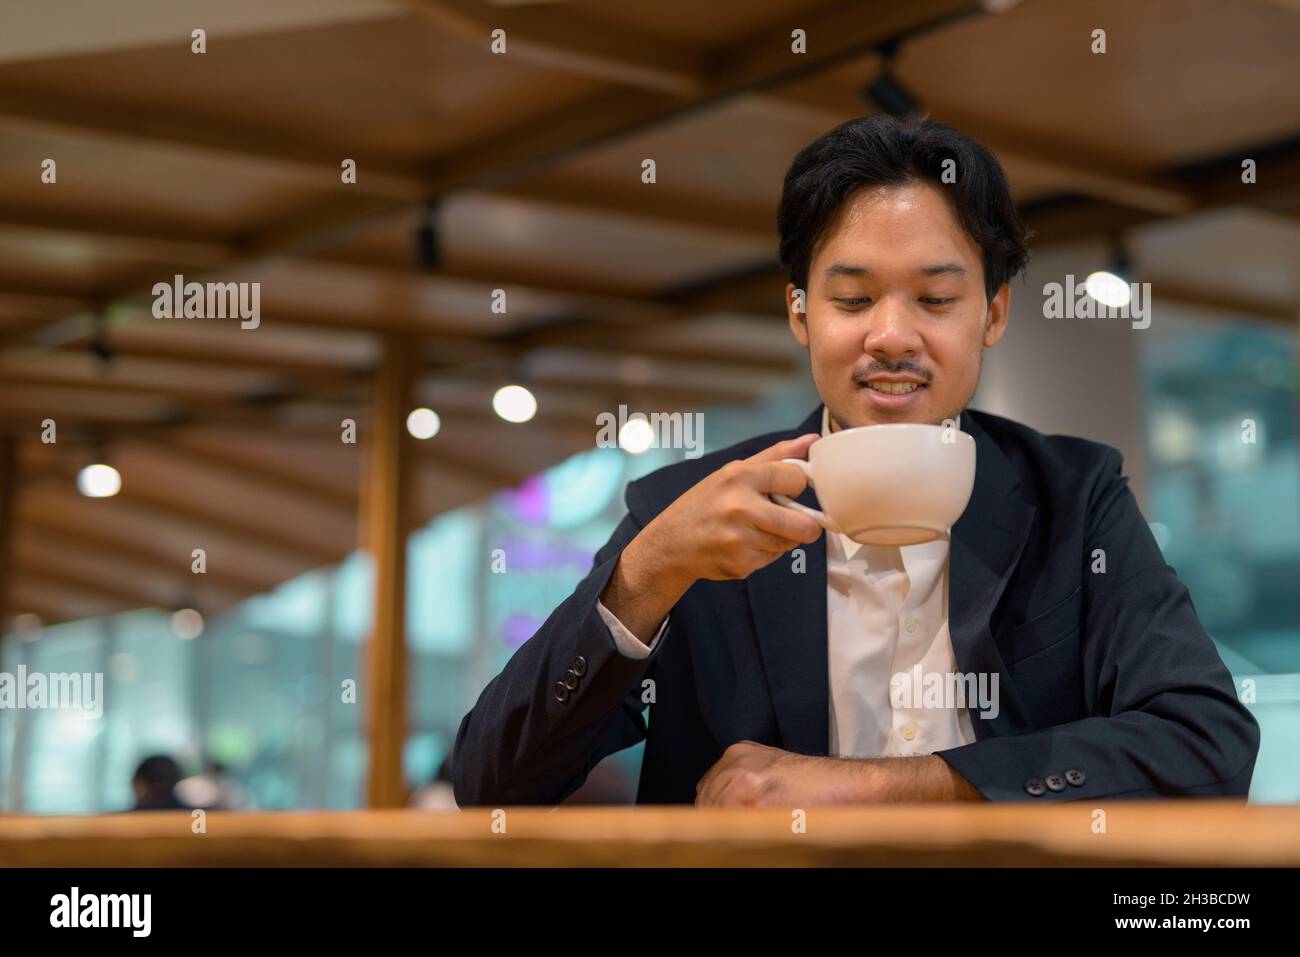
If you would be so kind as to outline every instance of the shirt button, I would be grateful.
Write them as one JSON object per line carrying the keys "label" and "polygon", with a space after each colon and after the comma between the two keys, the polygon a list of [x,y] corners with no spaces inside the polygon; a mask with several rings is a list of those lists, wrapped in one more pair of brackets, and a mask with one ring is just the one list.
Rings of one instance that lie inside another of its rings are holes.
{"label": "shirt button", "polygon": [[908,723],[901,728],[901,734],[904,739],[910,741],[914,739],[917,735],[918,731],[917,727],[913,724]]}
{"label": "shirt button", "polygon": [[919,626],[919,621],[915,618],[908,618],[905,622],[905,630],[909,633],[915,633]]}

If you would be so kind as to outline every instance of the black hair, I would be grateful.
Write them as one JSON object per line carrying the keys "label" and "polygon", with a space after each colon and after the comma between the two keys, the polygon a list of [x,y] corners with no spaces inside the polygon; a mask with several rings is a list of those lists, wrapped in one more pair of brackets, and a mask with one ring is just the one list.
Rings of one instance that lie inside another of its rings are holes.
{"label": "black hair", "polygon": [[181,772],[175,761],[167,755],[158,754],[147,757],[140,762],[133,776],[133,781],[138,781],[143,786],[151,791],[171,790],[181,779]]}
{"label": "black hair", "polygon": [[[836,127],[800,151],[786,174],[778,212],[779,260],[795,287],[806,290],[809,270],[814,253],[845,202],[860,188],[901,186],[921,182],[933,183],[949,198],[965,231],[982,250],[986,297],[991,300],[1003,284],[1022,271],[1028,262],[1028,233],[1018,215],[1003,170],[992,152],[958,130],[940,123],[918,119],[902,120],[885,113],[852,119]],[[956,182],[944,182],[945,160],[956,161],[949,167]]]}

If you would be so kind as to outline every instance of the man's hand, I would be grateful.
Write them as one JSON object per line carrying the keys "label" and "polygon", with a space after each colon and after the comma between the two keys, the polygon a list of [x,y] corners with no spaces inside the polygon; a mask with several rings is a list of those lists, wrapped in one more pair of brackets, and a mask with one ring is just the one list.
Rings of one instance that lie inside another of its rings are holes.
{"label": "man's hand", "polygon": [[842,803],[863,803],[870,800],[871,769],[866,762],[849,762],[831,758],[801,755],[743,740],[731,745],[697,785],[696,806],[769,806],[798,807]]}
{"label": "man's hand", "polygon": [[742,579],[799,545],[815,542],[823,530],[814,520],[767,498],[773,492],[797,498],[807,486],[807,479],[799,467],[780,461],[785,458],[802,458],[819,436],[811,433],[770,446],[747,459],[730,462],[692,486],[645,526],[623,551],[600,600],[639,640],[647,643],[671,608],[698,579]]}
{"label": "man's hand", "polygon": [[819,435],[809,434],[768,447],[747,459],[730,462],[701,480],[660,513],[644,530],[647,539],[672,552],[676,569],[689,581],[743,579],[795,547],[816,541],[823,530],[813,519],[773,502],[767,495],[777,493],[795,498],[807,488],[807,478],[801,469],[781,459],[804,457]]}
{"label": "man's hand", "polygon": [[697,785],[696,806],[763,806],[802,807],[832,804],[895,803],[927,801],[984,801],[983,795],[939,757],[933,756],[860,759],[800,755],[748,741],[732,744]]}

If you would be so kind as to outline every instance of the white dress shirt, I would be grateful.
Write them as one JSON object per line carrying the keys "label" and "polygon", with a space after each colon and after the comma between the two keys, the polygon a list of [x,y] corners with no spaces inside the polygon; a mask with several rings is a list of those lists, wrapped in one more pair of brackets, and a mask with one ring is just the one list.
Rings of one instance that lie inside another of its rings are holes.
{"label": "white dress shirt", "polygon": [[[949,635],[948,612],[949,543],[946,539],[902,547],[861,545],[842,534],[826,532],[829,707],[829,755],[863,757],[929,754],[976,741],[967,707],[924,707],[920,694],[891,694],[891,686],[919,688],[917,679],[936,673],[945,676],[958,671]],[[667,618],[647,647],[598,601],[597,608],[621,653],[632,658],[647,658],[665,631]],[[830,435],[828,410],[823,409],[822,436]]]}

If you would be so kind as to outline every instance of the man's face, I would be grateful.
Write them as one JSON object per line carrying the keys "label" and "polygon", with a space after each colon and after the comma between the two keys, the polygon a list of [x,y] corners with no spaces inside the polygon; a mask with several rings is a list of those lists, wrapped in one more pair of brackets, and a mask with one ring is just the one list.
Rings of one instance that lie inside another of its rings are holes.
{"label": "man's face", "polygon": [[1004,284],[990,304],[985,297],[981,251],[961,225],[945,196],[930,183],[862,190],[850,197],[810,262],[805,316],[795,312],[794,285],[787,285],[787,308],[793,335],[809,351],[814,381],[836,428],[905,422],[938,424],[957,415],[968,405],[978,383],[983,348],[994,345],[1004,333],[1010,293]]}

